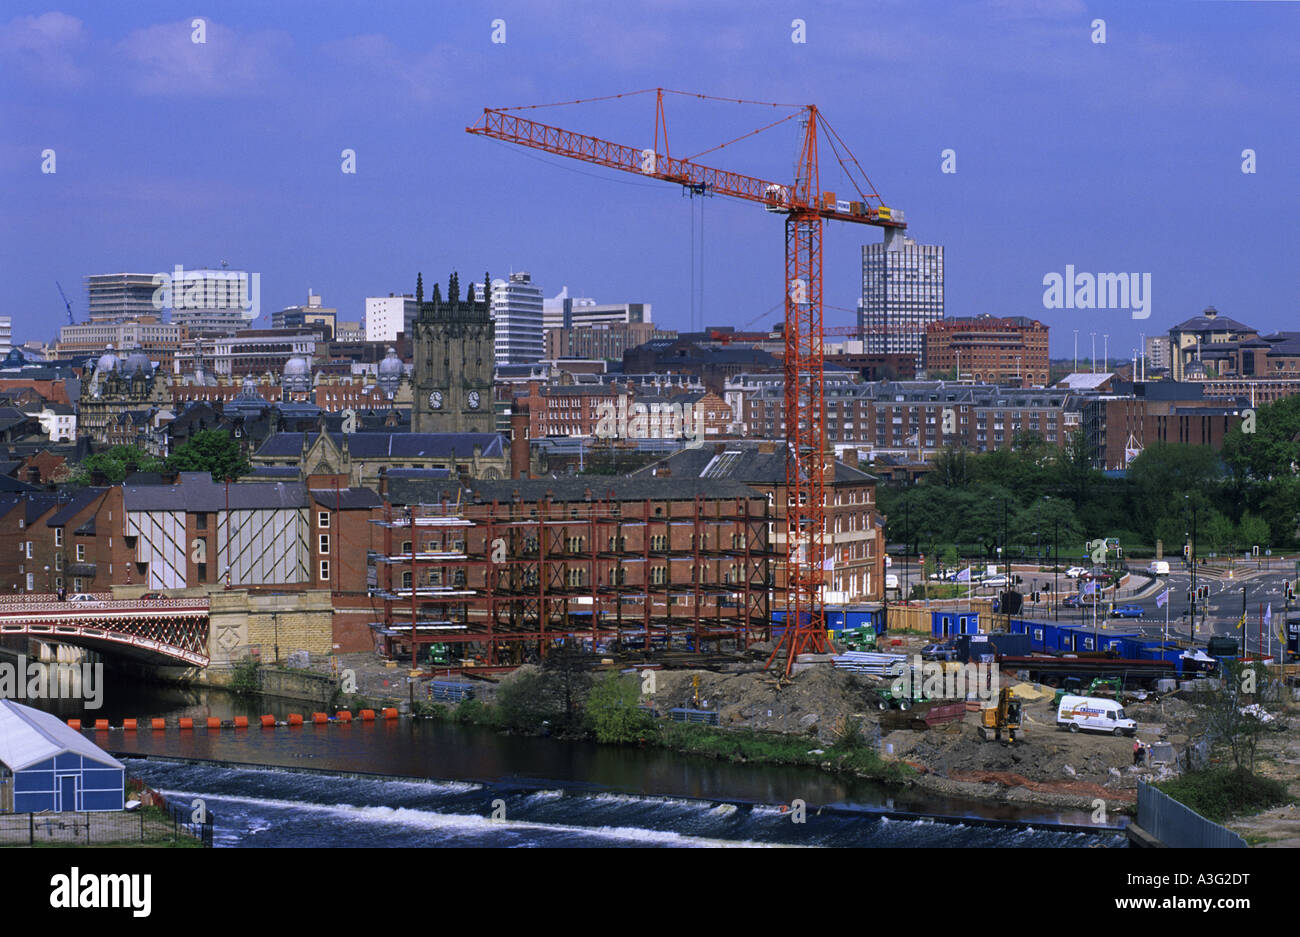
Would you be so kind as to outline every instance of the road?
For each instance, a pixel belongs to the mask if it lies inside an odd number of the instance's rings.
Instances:
[[[1171,638],[1191,640],[1202,646],[1211,634],[1246,638],[1241,652],[1251,655],[1260,651],[1260,613],[1272,606],[1272,626],[1263,627],[1263,653],[1279,653],[1278,630],[1288,614],[1285,590],[1287,583],[1296,584],[1296,559],[1272,556],[1269,566],[1259,567],[1254,560],[1236,559],[1230,575],[1225,562],[1197,570],[1197,587],[1209,587],[1209,600],[1197,602],[1195,635],[1190,625],[1190,570],[1180,558],[1170,559],[1171,574],[1158,578],[1134,569],[1130,585],[1114,596],[1108,591],[1103,600],[1102,611],[1110,604],[1136,604],[1144,610],[1141,619],[1097,619],[1098,630],[1107,634],[1137,634],[1158,639],[1165,631],[1166,609],[1156,605],[1156,598],[1168,588],[1168,633]],[[1018,568],[1026,601],[1023,617],[1049,621],[1053,620],[1092,627],[1094,610],[1089,606],[1079,609],[1062,607],[1055,613],[1049,601],[1053,574]],[[1075,581],[1059,575],[1062,599],[1076,589]],[[975,586],[975,597],[991,597],[1001,590]],[[1034,604],[1027,600],[1034,589],[1044,590],[1042,602]],[[902,580],[904,570],[896,557],[890,570]],[[920,573],[913,564],[909,578],[911,583],[920,583]],[[1292,602],[1291,616],[1300,616],[1300,602]],[[1244,608],[1247,614],[1245,629],[1238,627]]]

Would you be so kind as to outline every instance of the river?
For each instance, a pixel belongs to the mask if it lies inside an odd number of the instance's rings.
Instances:
[[[129,772],[176,801],[202,798],[214,817],[217,846],[647,846],[710,845],[847,846],[1123,846],[1122,833],[1052,829],[1053,824],[1089,824],[1089,815],[938,797],[802,767],[735,764],[665,751],[503,735],[484,728],[421,720],[260,728],[255,717],[266,712],[282,718],[305,707],[282,700],[237,697],[219,690],[117,684],[111,678],[104,708],[84,711],[78,702],[49,700],[39,705],[63,718],[104,719],[120,727],[124,718],[167,717],[169,729],[88,731],[88,737],[125,760]],[[251,728],[179,731],[176,719],[190,715],[200,726],[209,715],[227,720],[236,715],[251,716]],[[807,806],[801,823],[787,806],[798,800]],[[913,813],[960,818],[956,823],[916,817]]]

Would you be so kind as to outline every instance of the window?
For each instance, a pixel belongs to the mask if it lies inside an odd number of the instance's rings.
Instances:
[[[26,573],[26,591],[34,591],[34,574],[30,573]]]
[[[62,577],[55,577],[54,584],[56,589],[63,589],[64,581]]]
[[[318,552],[322,554],[328,554],[330,551],[330,538],[328,534],[320,534],[318,537]]]
[[[76,558],[77,562],[83,562],[85,559],[85,544],[76,544]],[[30,541],[28,545],[29,549],[28,555],[30,558]]]
[[[321,560],[319,564],[319,579],[325,581],[330,579],[330,564],[328,560]]]
[[[54,567],[56,571],[61,571],[63,568],[63,555],[61,552],[55,554],[55,562]]]
[[[73,592],[79,592],[83,591],[83,580],[79,577],[74,577],[73,582]],[[30,573],[29,575],[29,581],[30,579]]]
[[[63,527],[56,527],[54,530],[54,545],[60,548],[63,544]]]
[[[318,527],[323,529],[330,528],[330,513],[327,511],[320,511],[318,514]]]
[[[24,547],[25,545],[25,556],[28,560],[32,558],[32,541],[26,541]],[[79,551],[83,548],[79,547],[78,549]]]
[[[208,518],[206,513],[198,513],[196,516],[196,530],[207,530],[208,526]]]

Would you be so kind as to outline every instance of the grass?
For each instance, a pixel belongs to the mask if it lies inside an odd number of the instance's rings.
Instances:
[[[683,753],[744,763],[798,765],[853,772],[886,781],[901,781],[913,772],[907,766],[882,760],[872,747],[852,741],[840,742],[826,747],[812,738],[749,730],[722,729],[692,724],[669,722],[658,726],[656,736],[647,739],[665,748]]]
[[[1282,782],[1258,776],[1243,769],[1223,767],[1190,773],[1156,785],[1162,791],[1211,821],[1221,823],[1234,817],[1249,816],[1289,801],[1287,788]]]

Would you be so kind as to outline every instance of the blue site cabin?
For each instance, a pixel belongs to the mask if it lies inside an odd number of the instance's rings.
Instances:
[[[0,699],[0,813],[79,812],[121,811],[125,807],[124,766],[55,716],[11,701]]]
[[[932,636],[938,638],[949,638],[961,635],[980,634],[979,613],[970,611],[933,611],[931,615],[932,619]]]

